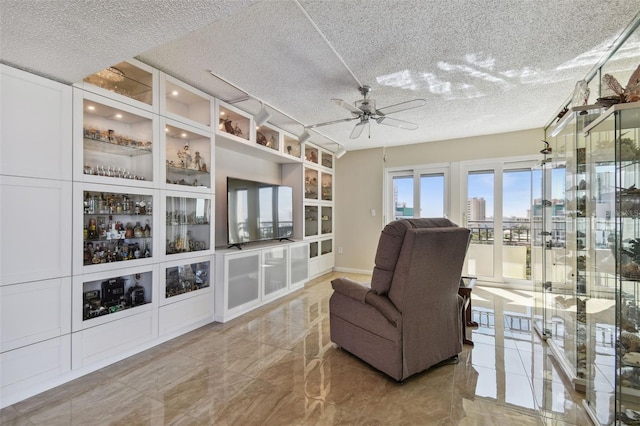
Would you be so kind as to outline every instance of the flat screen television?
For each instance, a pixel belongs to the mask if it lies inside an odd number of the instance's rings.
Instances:
[[[227,227],[228,245],[239,247],[243,244],[250,242],[279,239],[283,240],[293,238],[293,191],[292,187],[229,177],[227,177]]]

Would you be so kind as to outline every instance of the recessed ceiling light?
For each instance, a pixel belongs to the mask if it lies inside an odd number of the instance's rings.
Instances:
[[[87,109],[92,111],[96,109],[95,108],[93,105],[89,105],[87,108]]]
[[[226,112],[222,111],[220,113],[221,116],[225,115],[225,113]]]
[[[116,115],[115,113],[115,117],[118,118],[122,118],[122,114],[117,113]]]
[[[175,91],[172,91],[172,95],[175,96],[177,96],[179,92],[177,90],[173,90]]]
[[[187,134],[186,133],[182,133],[181,135],[183,138],[187,137]]]
[[[167,127],[165,127],[165,132],[169,132],[169,128]]]

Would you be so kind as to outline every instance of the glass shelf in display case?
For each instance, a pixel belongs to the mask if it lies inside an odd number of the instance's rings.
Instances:
[[[306,167],[304,169],[305,189],[305,193],[304,198],[308,200],[318,200],[319,177],[319,173],[317,170]]]
[[[316,164],[320,163],[319,162],[319,152],[318,148],[315,147],[307,144],[304,145],[305,153],[305,161]]]
[[[260,147],[279,153],[280,151],[280,132],[273,127],[266,124],[260,126],[256,126],[256,144]]]
[[[333,231],[332,210],[332,206],[321,206],[321,234],[331,234]]]
[[[82,197],[82,205],[84,210],[83,221],[83,244],[82,265],[90,267],[124,261],[133,261],[141,259],[151,258],[153,254],[153,197],[149,194],[139,194],[104,191],[95,191],[85,190]],[[104,189],[113,191],[116,187]]]
[[[99,94],[112,96],[113,93],[149,106],[153,104],[154,70],[147,66],[135,60],[131,60],[116,64],[100,71],[83,79],[84,83],[94,86],[105,92]]]
[[[166,196],[164,212],[166,216],[166,243],[165,252],[168,257],[173,257],[177,256],[182,258],[192,256],[194,252],[201,252],[210,250],[212,238],[212,229],[210,221],[211,213],[211,202],[209,198],[194,196],[185,196],[183,192],[174,196]]]
[[[203,290],[210,288],[211,272],[211,261],[207,258],[198,258],[196,259],[190,259],[185,261],[173,262],[165,267],[165,290],[163,300],[167,302],[179,300],[203,293]]]
[[[304,209],[305,211],[305,220],[304,233],[305,237],[313,237],[318,235],[319,228],[318,213],[319,206],[305,205]]]
[[[164,126],[165,148],[164,156],[165,170],[165,181],[167,185],[178,185],[192,188],[211,189],[212,153],[211,137],[207,132],[171,121],[167,121]]]
[[[163,94],[161,109],[167,117],[191,125],[207,130],[210,129],[211,124],[212,104],[212,98],[208,95],[177,80],[170,76],[163,74],[161,80],[161,91]]]
[[[322,201],[333,201],[333,175],[329,173],[323,172],[321,175],[321,197]]]
[[[151,309],[151,305],[154,301],[154,267],[142,267],[124,268],[114,271],[81,275],[74,277],[73,299],[78,301],[73,316],[73,331],[77,331],[105,323]]]
[[[585,406],[593,421],[598,424],[637,424],[640,417],[640,319],[639,311],[640,299],[640,192],[636,188],[640,188],[640,102],[628,104],[619,104],[610,108],[584,130],[588,136],[587,163],[591,176],[588,201],[592,206],[591,247],[591,255],[586,258],[587,324],[587,361]]]
[[[82,91],[76,91],[78,104],[82,106],[81,117],[76,116],[83,124],[78,140],[83,140],[82,144],[75,144],[75,154],[78,159],[76,170],[83,180],[89,182],[115,182],[131,186],[151,186],[154,176],[154,145],[153,141],[157,140],[157,133],[154,128],[152,114],[118,102],[87,93],[83,95]]]
[[[218,127],[217,134],[236,140],[245,142],[248,141],[252,142],[253,140],[252,136],[255,132],[251,132],[251,124],[254,120],[248,114],[236,108],[221,101],[217,101],[217,106],[219,122]]]
[[[302,153],[301,145],[297,138],[284,134],[284,143],[283,154],[293,157],[297,159],[301,159]]]

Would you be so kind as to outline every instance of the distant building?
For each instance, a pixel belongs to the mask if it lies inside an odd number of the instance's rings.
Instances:
[[[486,202],[484,198],[478,198],[474,197],[467,200],[467,217],[469,221],[482,221],[486,220]]]

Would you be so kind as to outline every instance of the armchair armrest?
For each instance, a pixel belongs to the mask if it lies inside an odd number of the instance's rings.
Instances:
[[[335,291],[353,299],[360,301],[360,302],[365,303],[365,298],[367,293],[370,292],[370,288],[362,284],[345,277],[341,277],[331,281],[332,286]]]
[[[402,316],[400,312],[386,296],[381,296],[373,292],[369,292],[365,297],[365,303],[372,306],[376,309],[392,324],[397,327],[400,325]]]

